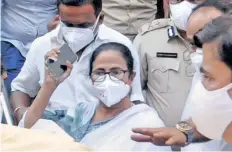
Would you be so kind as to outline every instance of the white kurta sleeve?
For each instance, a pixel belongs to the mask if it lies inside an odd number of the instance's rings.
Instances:
[[[31,97],[35,97],[38,92],[40,88],[39,81],[40,77],[39,72],[37,68],[37,57],[40,49],[44,49],[40,46],[38,39],[36,39],[32,44],[30,49],[27,55],[26,60],[23,67],[22,67],[21,71],[17,77],[13,80],[11,85],[12,91],[19,91],[23,92],[27,94]]]

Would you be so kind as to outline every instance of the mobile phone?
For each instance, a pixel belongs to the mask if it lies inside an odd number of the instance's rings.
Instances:
[[[52,74],[56,77],[60,77],[67,69],[66,62],[67,60],[71,62],[72,65],[77,59],[77,56],[71,49],[68,45],[69,44],[65,44],[59,49],[60,51],[59,55],[58,53],[58,58],[54,59],[52,59],[50,58],[45,61],[45,65]]]

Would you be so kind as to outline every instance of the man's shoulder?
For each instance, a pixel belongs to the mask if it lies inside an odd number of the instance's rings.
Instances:
[[[42,36],[37,38],[32,42],[31,46],[30,51],[33,51],[34,53],[38,51],[39,52],[41,53],[39,54],[44,53],[48,53],[46,52],[50,51],[51,47],[50,49],[51,45],[51,39],[52,37],[56,37],[58,33],[57,30],[54,30]]]
[[[134,45],[136,46],[143,45],[141,44],[156,46],[156,45],[160,45],[160,42],[165,43],[168,41],[169,34],[168,33],[168,29],[170,26],[170,19],[156,19],[158,20],[154,20],[145,24],[139,29],[138,34],[135,38],[133,42]]]
[[[170,25],[170,19],[166,18],[164,19],[157,19],[152,21],[145,24],[140,28],[138,32],[140,34],[138,35],[144,36],[148,33],[154,33],[154,34],[158,32],[159,31],[166,31],[167,27],[171,26]]]
[[[115,30],[111,28],[106,26],[107,25],[102,24],[100,28],[100,33],[99,37],[103,40],[109,42],[116,42],[121,43],[129,47],[133,46],[132,45],[132,43],[129,38],[128,38],[122,34]]]

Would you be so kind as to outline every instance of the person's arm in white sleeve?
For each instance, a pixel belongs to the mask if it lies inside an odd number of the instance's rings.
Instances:
[[[37,55],[38,52],[39,54],[39,48],[40,48],[37,40],[35,40],[32,44],[30,50],[27,55],[26,60],[23,67],[22,67],[21,71],[17,77],[12,81],[11,87],[12,89],[11,96],[10,100],[12,108],[14,112],[15,118],[16,116],[17,121],[21,121],[20,120],[28,107],[30,106],[32,97],[35,97],[38,92],[40,87],[39,82],[39,78],[40,78],[36,63]]]

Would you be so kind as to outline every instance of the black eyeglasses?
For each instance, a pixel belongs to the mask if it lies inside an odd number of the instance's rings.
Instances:
[[[123,79],[125,75],[126,72],[128,72],[127,70],[123,70],[117,69],[118,70],[113,70],[109,72],[107,72],[100,70],[95,71],[91,73],[91,78],[93,81],[94,82],[101,82],[105,80],[107,74],[108,76],[109,74],[110,79],[114,81],[118,81]]]

